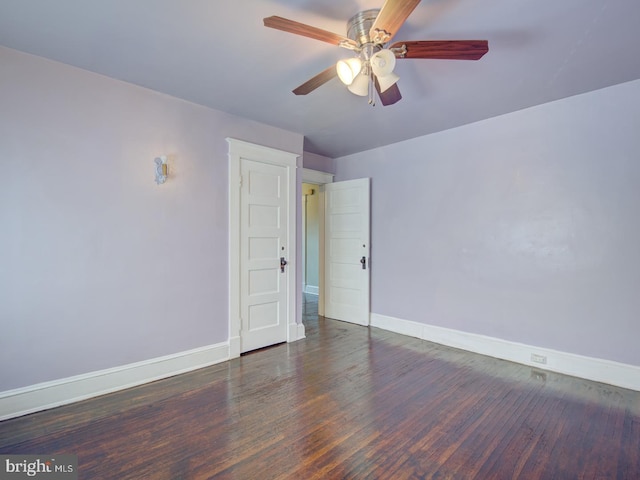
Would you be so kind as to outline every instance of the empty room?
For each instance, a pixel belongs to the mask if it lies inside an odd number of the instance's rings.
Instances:
[[[113,479],[636,479],[640,477],[640,67],[634,48],[640,44],[640,2],[632,1],[567,0],[563,2],[440,0],[245,0],[237,3],[192,0],[0,0],[0,467],[0,478]]]

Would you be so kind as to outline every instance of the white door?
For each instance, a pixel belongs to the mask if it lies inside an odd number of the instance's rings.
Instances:
[[[287,200],[285,188],[287,173],[285,167],[267,164],[245,159],[241,159],[242,186],[241,191],[241,290],[246,293],[241,306],[241,351],[244,352],[287,341],[287,287],[289,252],[287,246]]]
[[[324,312],[326,317],[369,326],[370,294],[370,277],[369,272],[370,248],[369,244],[370,234],[370,180],[367,178],[333,183],[325,185],[325,289]]]
[[[295,155],[230,139],[230,183],[235,185],[231,195],[230,278],[230,356],[235,357],[241,353],[290,340],[288,328],[295,325],[295,203]]]

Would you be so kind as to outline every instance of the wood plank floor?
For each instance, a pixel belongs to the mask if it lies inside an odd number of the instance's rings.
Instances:
[[[262,350],[225,363],[109,395],[0,423],[0,453],[78,454],[80,479],[344,479],[640,479],[640,393],[552,373],[537,372],[524,366],[472,354],[379,330],[307,315],[307,339]]]

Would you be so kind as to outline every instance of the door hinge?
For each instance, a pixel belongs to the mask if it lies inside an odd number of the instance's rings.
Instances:
[[[243,183],[243,178],[241,174],[239,177],[239,186],[242,187]]]

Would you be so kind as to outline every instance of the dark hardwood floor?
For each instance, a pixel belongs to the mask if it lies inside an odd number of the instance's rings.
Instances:
[[[640,393],[552,373],[539,372],[517,364],[476,355],[379,330],[315,317],[310,303],[305,317],[307,339],[291,344],[283,344],[204,369],[105,396],[0,423],[0,453],[78,454],[80,479],[265,479],[274,478],[311,479],[640,479]]]

